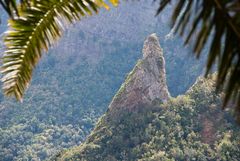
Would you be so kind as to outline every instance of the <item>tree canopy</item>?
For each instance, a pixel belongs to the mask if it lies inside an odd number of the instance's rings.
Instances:
[[[63,30],[66,25],[81,19],[83,16],[90,15],[97,13],[100,8],[104,8],[109,9],[109,5],[102,0],[65,0],[61,1],[55,0],[43,0],[39,1],[33,0],[22,0],[18,9],[15,0],[0,0],[0,4],[12,18],[9,22],[10,28],[4,40],[5,41],[6,49],[2,59],[3,63],[2,68],[3,77],[2,80],[4,93],[8,96],[14,96],[20,101],[31,79],[32,72],[42,55],[43,51],[46,51],[54,42],[60,38]],[[211,1],[207,0],[178,0],[174,1],[168,0],[160,0],[157,15],[171,2],[176,5],[172,15],[172,26],[176,26],[176,32],[185,37],[185,44],[194,44],[193,50],[198,58],[201,54],[202,50],[209,41],[210,45],[206,67],[206,73],[207,75],[216,63],[218,66],[218,70],[217,89],[224,89],[226,93],[224,103],[224,107],[231,100],[230,104],[235,107],[236,115],[240,122],[240,48],[239,44],[240,40],[240,2],[237,0],[215,0]],[[114,6],[118,5],[118,0],[109,0]]]
[[[211,0],[213,1],[205,0],[179,0],[175,1],[176,5],[172,15],[172,26],[177,25],[176,31],[181,35],[186,36],[185,41],[185,45],[193,42],[194,45],[193,50],[196,56],[199,57],[203,49],[209,41],[210,45],[206,67],[206,76],[217,62],[218,67],[217,90],[224,89],[225,92],[224,107],[226,107],[227,103],[231,101],[230,105],[235,107],[236,115],[239,122],[240,120],[240,44],[240,1],[236,0]],[[157,13],[158,14],[170,3],[173,1],[169,0],[161,0]],[[184,10],[181,16],[178,22],[178,17],[183,9]]]

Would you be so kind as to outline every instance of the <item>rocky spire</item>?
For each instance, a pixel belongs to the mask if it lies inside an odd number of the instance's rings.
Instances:
[[[109,111],[122,110],[126,109],[130,111],[143,105],[151,105],[155,101],[159,101],[163,102],[167,101],[170,97],[167,86],[166,81],[165,65],[165,61],[163,55],[163,51],[160,46],[159,41],[156,34],[151,34],[153,35],[148,36],[144,43],[143,52],[143,58],[139,60],[132,71],[128,75],[124,83],[121,87],[118,92],[113,99],[109,107]]]

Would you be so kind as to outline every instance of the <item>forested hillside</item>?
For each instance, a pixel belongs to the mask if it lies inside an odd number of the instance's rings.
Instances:
[[[190,47],[183,47],[181,39],[177,38],[165,41],[164,36],[169,32],[168,21],[171,8],[159,17],[155,17],[155,9],[152,3],[130,1],[122,4],[117,8],[112,10],[107,13],[103,11],[97,16],[86,18],[67,29],[63,38],[43,59],[34,74],[32,83],[24,99],[23,103],[16,102],[15,100],[3,98],[1,93],[0,116],[0,158],[3,160],[14,160],[21,159],[30,160],[45,159],[61,150],[80,144],[85,138],[93,127],[97,119],[107,110],[107,106],[125,78],[127,73],[131,70],[137,60],[141,55],[142,46],[144,38],[150,33],[155,32],[159,35],[161,44],[165,51],[167,80],[169,89],[172,96],[184,93],[195,81],[195,79],[203,72],[203,57],[198,61],[193,58],[190,54]],[[2,22],[0,28],[1,33],[6,29],[6,16],[1,17]]]
[[[200,78],[196,84],[184,95],[173,98],[168,102],[160,105],[150,106],[145,106],[139,110],[129,113],[130,112],[121,113],[121,117],[116,123],[115,118],[109,117],[109,113],[103,116],[97,124],[96,127],[85,143],[68,151],[60,153],[57,157],[51,160],[63,160],[110,161],[120,161],[118,160],[134,161],[139,160],[139,161],[194,160],[204,161],[205,160],[238,161],[240,157],[240,148],[239,144],[240,138],[240,129],[231,118],[231,114],[223,112],[219,110],[220,102],[220,95],[215,95],[214,88],[214,81],[210,79],[206,79]]]
[[[232,118],[231,109],[227,112],[222,111],[218,108],[221,106],[223,93],[221,92],[216,93],[216,73],[207,78],[199,77],[196,82],[186,93],[175,98],[169,96],[168,88],[166,83],[165,66],[163,51],[159,45],[156,35],[152,34],[146,39],[143,49],[143,56],[128,75],[125,81],[114,97],[106,112],[101,118],[85,142],[79,146],[60,153],[51,159],[57,161],[69,160],[74,161],[78,160],[85,161],[156,161],[193,160],[206,161],[204,160],[238,161],[240,157],[240,149],[239,140],[240,128],[235,123]]]

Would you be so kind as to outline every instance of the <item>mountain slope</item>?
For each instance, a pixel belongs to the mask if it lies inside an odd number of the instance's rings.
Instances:
[[[0,92],[0,159],[5,160],[43,160],[61,150],[78,145],[84,140],[94,126],[96,121],[106,110],[112,98],[121,85],[127,73],[133,68],[135,63],[141,56],[142,43],[145,37],[152,32],[156,32],[161,38],[161,45],[165,50],[166,67],[168,87],[171,94],[173,96],[183,93],[194,83],[196,78],[202,73],[204,64],[204,57],[199,60],[195,60],[190,54],[191,46],[185,47],[182,46],[182,40],[176,37],[172,40],[165,41],[164,37],[169,31],[168,22],[172,5],[161,16],[155,17],[156,7],[151,1],[129,1],[121,3],[119,7],[115,8],[108,12],[101,11],[99,15],[87,18],[67,28],[61,41],[45,55],[35,71],[32,82],[24,98],[23,103],[19,103],[11,99],[4,98]],[[2,10],[0,10],[1,21],[0,30],[1,33],[7,29],[7,15],[2,14]]]
[[[58,154],[51,160],[59,160],[108,161],[117,161],[121,160],[130,161],[140,160],[144,161],[187,160],[232,160],[237,161],[240,157],[240,147],[239,143],[240,139],[240,129],[231,119],[229,112],[224,112],[219,110],[221,105],[221,93],[215,94],[215,80],[214,75],[210,78],[199,78],[193,86],[187,91],[185,95],[178,96],[177,98],[170,98],[168,92],[165,80],[164,65],[164,59],[159,49],[160,49],[155,35],[152,35],[147,38],[143,51],[143,58],[139,60],[137,64],[127,78],[121,88],[115,96],[107,111],[104,116],[100,119],[95,128],[85,142],[79,146]],[[156,89],[159,89],[153,99],[147,99]],[[157,80],[153,77],[158,73],[160,74]],[[148,81],[144,80],[152,80],[150,86],[147,85]],[[159,66],[155,66],[155,62],[161,62]],[[150,57],[152,63],[150,65],[148,56]],[[137,97],[131,97],[133,92]],[[151,85],[157,85],[153,89]]]

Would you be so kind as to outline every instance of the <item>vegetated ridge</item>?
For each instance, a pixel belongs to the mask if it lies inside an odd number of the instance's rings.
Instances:
[[[52,158],[52,160],[111,161],[120,161],[118,160],[133,161],[137,160],[146,161],[187,160],[230,160],[237,161],[240,157],[240,128],[234,122],[231,116],[231,109],[228,112],[220,110],[222,93],[215,93],[215,74],[208,78],[199,77],[196,82],[186,93],[175,98],[171,98],[167,88],[165,70],[165,63],[163,55],[163,51],[155,34],[153,34],[146,39],[143,49],[143,58],[139,60],[134,69],[130,72],[125,81],[113,99],[108,110],[101,118],[98,122],[95,128],[84,143],[76,147],[60,153]]]
[[[15,100],[6,98],[0,92],[0,158],[5,161],[14,160],[43,160],[62,150],[81,144],[89,134],[100,116],[107,110],[109,104],[124,80],[125,76],[134,66],[137,60],[142,56],[141,51],[144,37],[155,31],[159,36],[164,37],[169,31],[168,21],[173,6],[169,6],[163,14],[156,17],[156,5],[153,5],[151,1],[128,1],[122,2],[120,6],[108,12],[102,11],[96,16],[87,18],[67,28],[62,39],[48,54],[44,54],[43,58],[34,73],[32,82],[28,89],[24,98],[23,103],[16,102]],[[191,46],[183,47],[181,38],[176,37],[166,41],[161,38],[161,46],[165,49],[165,54],[168,89],[172,96],[184,93],[195,81],[204,69],[204,55],[198,60],[190,56]],[[0,8],[0,15],[1,19],[0,28],[0,34],[2,39],[7,28],[7,20],[8,16]],[[2,53],[4,49],[3,40],[0,46]]]

